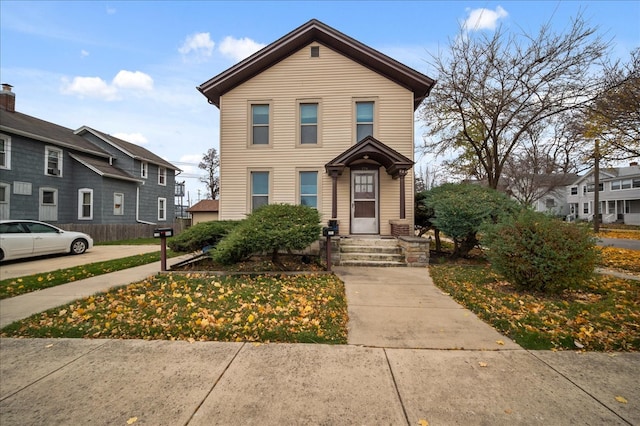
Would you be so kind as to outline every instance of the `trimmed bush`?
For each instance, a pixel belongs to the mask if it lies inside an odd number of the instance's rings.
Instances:
[[[219,243],[212,255],[215,261],[225,264],[236,263],[255,253],[271,253],[273,264],[280,264],[278,253],[282,251],[301,250],[306,248],[319,238],[321,232],[320,215],[316,209],[301,205],[279,204],[270,204],[260,208],[251,214],[237,227]]]
[[[505,194],[487,187],[471,184],[445,184],[430,190],[423,194],[424,213],[431,216],[428,219],[430,223],[449,237],[454,241],[454,250],[452,257],[465,257],[478,243],[477,235],[483,225],[498,222],[501,217],[513,215],[522,208]]]
[[[208,246],[214,246],[234,228],[241,222],[239,221],[209,221],[207,222],[201,222],[192,226],[173,238],[168,239],[167,243],[170,249],[177,252],[190,252],[199,251]]]
[[[576,287],[592,277],[598,257],[598,252],[595,246],[596,240],[588,228],[576,224],[563,222],[541,213],[525,210],[514,218],[509,218],[488,229],[482,243],[488,247],[487,256],[494,270],[515,285],[528,290],[556,293]]]

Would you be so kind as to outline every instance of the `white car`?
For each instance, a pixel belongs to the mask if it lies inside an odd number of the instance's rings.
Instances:
[[[1,220],[0,225],[0,261],[52,254],[63,253],[81,254],[93,247],[93,240],[89,235],[80,232],[66,231],[46,223],[32,220]]]

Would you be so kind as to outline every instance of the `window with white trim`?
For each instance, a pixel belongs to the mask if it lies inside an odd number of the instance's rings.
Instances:
[[[82,188],[78,190],[78,220],[93,220],[93,189],[87,188]]]
[[[141,162],[140,177],[146,179],[148,176],[148,163],[146,162]]]
[[[8,135],[0,134],[0,169],[11,169],[11,139]]]
[[[166,220],[166,216],[167,202],[166,198],[158,198],[158,220],[160,221],[164,221]]]
[[[47,146],[45,149],[45,175],[51,176],[62,177],[62,150],[54,147]]]
[[[10,213],[10,184],[6,183],[0,183],[0,220],[4,220],[9,219]]]
[[[570,194],[573,195],[577,195],[578,193],[578,187],[576,186],[574,186],[570,188]]]
[[[589,214],[590,211],[589,206],[590,203],[588,202],[584,202],[583,205],[583,214]]]
[[[167,169],[164,167],[159,167],[158,170],[158,184],[162,186],[166,186],[166,181]]]
[[[122,193],[114,193],[114,205],[113,214],[118,216],[124,214],[124,194]]]

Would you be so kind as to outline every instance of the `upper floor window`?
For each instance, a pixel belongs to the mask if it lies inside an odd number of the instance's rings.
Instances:
[[[317,177],[318,173],[315,171],[305,171],[299,173],[300,191],[300,204],[303,205],[315,208],[317,208],[318,188]]]
[[[359,142],[368,136],[373,136],[374,114],[374,102],[369,101],[365,102],[356,102],[356,142]]]
[[[148,163],[146,162],[141,162],[141,166],[140,177],[146,179],[148,176]]]
[[[166,220],[166,216],[167,204],[166,198],[158,198],[158,220],[160,221],[164,221]]]
[[[554,208],[556,205],[555,199],[551,198],[547,198],[545,201],[545,206],[547,209]]]
[[[11,149],[10,151],[11,143],[11,139],[9,136],[0,134],[0,168],[5,169],[11,169],[11,155],[10,157]]]
[[[300,144],[318,144],[318,103],[302,103],[299,105],[300,125]]]
[[[269,172],[251,172],[251,212],[258,208],[269,203]]]
[[[595,186],[595,184],[594,183],[590,183],[586,185],[586,192],[594,192]],[[604,186],[602,182],[600,182],[599,185],[599,192],[603,191]]]
[[[251,104],[252,126],[251,143],[254,145],[269,145],[269,138],[270,108],[269,104]]]
[[[577,195],[578,193],[578,187],[576,186],[574,186],[570,188],[570,194],[573,195]]]
[[[93,219],[93,190],[88,188],[83,188],[78,191],[78,220],[89,220]]]
[[[159,185],[166,186],[166,175],[167,171],[165,167],[159,167],[158,176],[158,183]]]
[[[614,190],[626,189],[635,188],[640,188],[640,178],[633,179],[629,178],[630,179],[624,179],[613,181],[611,183],[611,189]]]
[[[57,148],[49,147],[45,147],[45,174],[51,176],[62,176],[62,150]]]

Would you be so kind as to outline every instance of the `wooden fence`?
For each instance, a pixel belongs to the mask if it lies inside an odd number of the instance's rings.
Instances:
[[[153,233],[154,229],[168,227],[172,227],[174,236],[186,229],[190,221],[177,220],[172,224],[165,225],[131,224],[67,224],[55,225],[62,229],[86,233],[92,237],[95,243],[153,237]]]

